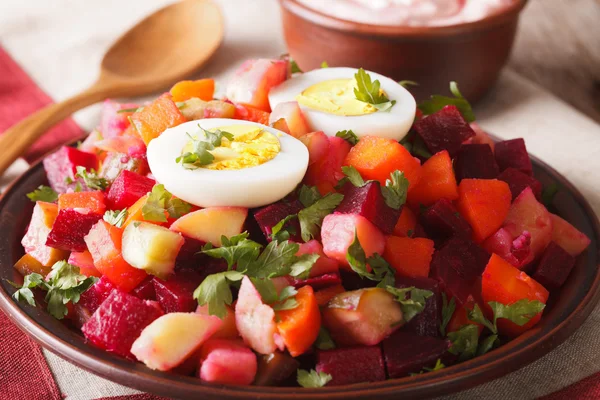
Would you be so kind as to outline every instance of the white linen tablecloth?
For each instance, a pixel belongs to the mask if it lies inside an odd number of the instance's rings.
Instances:
[[[59,102],[83,89],[94,81],[102,55],[114,39],[139,19],[171,1],[167,0],[0,0],[0,42],[11,55],[49,95]],[[502,138],[524,137],[531,152],[566,176],[588,199],[596,213],[600,213],[600,192],[596,187],[600,165],[600,126],[562,101],[510,70],[505,70],[494,90],[475,108],[481,126]],[[583,326],[564,344],[548,355],[528,366],[503,378],[450,397],[456,399],[472,399],[495,398],[501,393],[504,398],[533,398],[553,392],[600,370],[600,309],[596,309]],[[213,59],[198,75],[224,80],[245,59],[255,57],[276,57],[286,52],[276,0],[216,0],[221,6],[226,20],[226,33],[224,43]],[[137,392],[95,376],[45,351],[46,358],[61,390],[68,400],[86,400],[100,397],[132,394]],[[97,104],[76,114],[75,119],[85,129],[92,129],[98,122],[100,108]],[[19,160],[0,184],[4,184],[28,167]]]

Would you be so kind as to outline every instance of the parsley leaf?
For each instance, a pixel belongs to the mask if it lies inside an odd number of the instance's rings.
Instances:
[[[289,59],[289,60],[291,68],[291,73],[303,73],[303,72],[299,67],[296,61],[290,58]]]
[[[383,288],[394,285],[395,281],[395,273],[391,266],[379,254],[375,253],[371,257],[367,258],[358,238],[356,231],[354,240],[348,249],[346,256],[352,270],[360,276],[371,280],[381,282],[376,286]],[[372,273],[368,271],[367,263],[373,271]]]
[[[250,278],[252,283],[261,296],[262,301],[265,303],[270,304],[278,301],[278,297],[276,289],[272,280],[265,278]]]
[[[118,211],[119,210],[113,211],[107,210],[104,215],[103,217],[104,221],[108,222],[108,223],[117,227],[122,227],[127,217],[128,213],[128,211],[126,207],[125,209]]]
[[[52,188],[48,186],[40,185],[37,189],[31,192],[26,195],[32,202],[40,201],[52,203],[58,200],[58,195]]]
[[[429,372],[433,372],[439,370],[440,370],[446,367],[442,362],[441,359],[437,359],[436,363],[433,368],[428,367],[424,367],[419,373],[412,373],[409,375],[413,376],[423,374]]]
[[[375,252],[372,256],[367,259],[367,264],[372,268],[374,276],[374,280],[379,281],[377,287],[384,288],[388,286],[393,286],[395,283],[395,270],[391,266],[382,256]]]
[[[484,326],[490,330],[494,334],[498,333],[496,324],[490,321],[484,316],[482,311],[478,304],[475,304],[472,310],[468,311],[468,319],[472,321],[480,324]]]
[[[411,148],[409,150],[413,155],[418,156],[424,159],[428,159],[432,157],[431,153],[426,146],[424,141],[423,140],[420,136],[417,136],[412,143]]]
[[[262,245],[252,240],[248,239],[248,232],[244,232],[240,234],[227,239],[224,235],[221,238],[221,247],[216,248],[212,248],[212,246],[203,246],[202,253],[214,258],[222,258],[228,263],[228,269],[230,269],[242,259],[253,261],[257,259],[261,249]]]
[[[456,303],[454,298],[451,298],[449,302],[448,302],[446,294],[442,291],[442,319],[440,327],[440,332],[444,337],[446,334],[446,328],[455,311],[456,307]]]
[[[356,134],[351,130],[341,130],[343,131],[338,131],[335,136],[341,138],[345,140],[352,146],[356,145],[359,140]]]
[[[328,193],[325,197],[321,198],[311,205],[302,210],[298,214],[298,218],[300,223],[302,239],[307,242],[318,236],[322,223],[323,219],[333,211],[342,201],[344,197],[342,194],[336,193]]]
[[[355,75],[357,86],[354,90],[354,93],[357,100],[374,105],[384,104],[390,102],[389,98],[385,94],[380,88],[380,84],[379,80],[372,81],[370,75],[363,69],[361,67]]]
[[[352,166],[344,166],[340,168],[342,169],[342,171],[346,176],[347,180],[357,187],[361,187],[365,185],[366,183],[359,172]]]
[[[318,201],[321,197],[320,193],[315,186],[310,187],[305,185],[302,185],[299,191],[299,199],[301,203],[302,203],[304,207],[309,207]]]
[[[467,122],[471,122],[475,121],[475,116],[469,102],[464,98],[459,90],[456,82],[452,81],[450,84],[450,90],[454,97],[450,97],[439,95],[432,95],[430,100],[426,100],[418,104],[418,108],[422,111],[424,115],[430,115],[440,110],[447,105],[453,105],[457,107]]]
[[[387,286],[386,290],[396,297],[396,301],[400,304],[403,313],[403,317],[406,322],[408,322],[418,314],[424,310],[426,302],[429,297],[433,296],[433,292],[426,290],[413,287],[401,288],[396,288],[392,286]]]
[[[197,300],[200,306],[208,304],[208,309],[209,315],[215,315],[222,319],[227,315],[227,309],[224,305],[231,305],[233,300],[232,292],[230,287],[231,283],[240,281],[244,275],[237,271],[226,271],[220,273],[209,275],[204,280],[193,293],[193,298]]]
[[[190,212],[192,206],[188,203],[171,195],[171,198],[166,201],[166,210],[171,218],[177,219]]]
[[[541,198],[543,204],[547,207],[551,206],[553,202],[555,196],[558,192],[559,190],[559,186],[555,183],[553,183],[549,185],[544,187],[542,191]]]
[[[322,68],[329,68],[329,66],[327,62],[326,61],[322,61],[321,65],[319,66]]]
[[[7,282],[18,289],[13,295],[14,299],[17,301],[23,301],[27,302],[30,306],[36,306],[33,292],[30,290],[33,288],[44,285],[44,279],[42,275],[36,273],[32,273],[25,276],[23,285],[21,286],[11,281]]]
[[[352,270],[362,277],[373,277],[373,275],[368,272],[367,266],[366,255],[361,245],[356,232],[354,240],[347,250],[346,258]]]
[[[88,172],[85,167],[81,166],[76,166],[76,173],[75,177],[79,177],[83,179],[87,187],[91,189],[99,190],[103,191],[107,188],[109,184],[107,180],[98,176],[96,170],[92,169]]]
[[[336,346],[329,332],[325,327],[321,326],[319,333],[315,341],[314,346],[321,350],[328,350],[336,348]]]
[[[297,218],[299,216],[296,214],[291,214],[286,217],[278,222],[277,224],[272,227],[271,235],[271,239],[281,241],[287,240],[290,238],[290,234],[295,234],[295,229],[292,227],[286,230],[283,229],[288,222],[292,220]]]
[[[476,355],[478,347],[479,330],[477,326],[473,324],[466,324],[456,331],[447,333],[448,338],[453,343],[449,350],[451,353],[459,356],[459,360],[462,361],[472,358]]]
[[[508,306],[498,302],[489,301],[488,303],[492,309],[494,316],[493,324],[495,328],[498,317],[501,318],[507,319],[519,326],[525,325],[533,317],[544,310],[545,304],[537,300],[522,299]]]
[[[386,186],[381,188],[382,194],[387,205],[395,210],[399,210],[406,202],[409,183],[408,179],[405,177],[403,172],[397,170],[393,172],[392,171],[390,179],[386,179]]]
[[[410,86],[419,86],[419,84],[417,82],[409,80],[400,80],[402,81],[398,81],[398,84],[405,88],[407,88]]]
[[[181,200],[176,198],[169,192],[165,189],[163,184],[155,184],[142,208],[142,215],[145,221],[162,222],[167,222],[167,217],[164,212],[167,212],[169,217],[174,218],[178,218],[187,213],[191,210],[191,205]]]
[[[332,375],[322,372],[316,372],[315,370],[305,371],[307,370],[297,369],[297,381],[299,385],[305,388],[317,388],[322,387],[332,380]]]
[[[248,263],[244,272],[249,276],[261,278],[270,278],[288,275],[291,270],[291,266],[296,258],[295,254],[298,252],[299,246],[297,243],[286,241],[280,243],[272,240],[254,262]],[[240,265],[237,266],[239,271]]]
[[[214,160],[214,156],[209,151],[214,149],[222,145],[222,139],[225,138],[231,141],[234,139],[234,135],[228,132],[222,131],[218,129],[214,131],[204,130],[198,123],[198,127],[203,136],[200,138],[194,137],[188,133],[187,134],[191,141],[193,149],[191,152],[187,152],[176,158],[176,162],[181,164],[186,169],[196,169],[204,165],[211,164]]]
[[[489,336],[479,343],[479,345],[477,351],[477,356],[482,355],[493,349],[499,342],[498,335],[494,334]]]
[[[304,254],[298,257],[296,261],[291,265],[290,275],[298,279],[307,279],[309,276],[311,270],[317,260],[319,259],[320,255],[315,253],[316,254]]]
[[[297,307],[298,303],[294,296],[298,293],[296,289],[292,286],[287,286],[281,290],[276,303],[272,305],[273,310],[277,311],[281,311],[293,309]]]

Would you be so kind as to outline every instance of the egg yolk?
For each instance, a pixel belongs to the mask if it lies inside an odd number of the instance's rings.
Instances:
[[[296,97],[297,103],[312,109],[332,114],[343,116],[353,116],[364,115],[376,112],[378,110],[372,104],[366,103],[356,99],[354,92],[357,84],[355,79],[337,79],[320,82],[309,87]]]
[[[224,137],[222,139],[221,146],[209,151],[214,157],[213,163],[201,166],[201,168],[216,170],[236,170],[258,166],[276,157],[281,148],[279,140],[275,135],[258,127],[250,125],[233,125],[216,128],[210,131],[214,131],[218,130],[230,133],[235,137],[231,141]],[[182,154],[193,150],[193,143],[191,140],[183,147]]]

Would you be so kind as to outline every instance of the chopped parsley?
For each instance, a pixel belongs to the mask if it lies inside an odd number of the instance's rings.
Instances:
[[[332,380],[332,375],[322,372],[318,372],[314,370],[306,371],[307,370],[297,369],[297,381],[299,385],[305,388],[318,388],[324,386]]]
[[[31,201],[35,202],[39,201],[52,203],[57,201],[59,195],[51,187],[42,185],[32,192],[31,192],[26,195]]]
[[[203,129],[198,123],[198,127],[203,135],[201,138],[194,137],[188,133],[186,133],[190,139],[193,149],[192,151],[187,152],[176,158],[176,162],[181,164],[185,169],[196,169],[213,162],[215,157],[209,152],[222,145],[223,137],[231,141],[235,138],[233,134],[218,129],[213,132]]]
[[[470,104],[463,96],[459,90],[456,82],[452,81],[450,84],[450,90],[454,97],[450,97],[439,95],[432,95],[430,99],[419,103],[418,108],[422,111],[424,115],[430,115],[440,110],[447,105],[453,105],[457,107],[467,122],[471,122],[475,121],[475,116]]]
[[[395,100],[390,101],[386,94],[380,89],[380,84],[379,80],[372,81],[371,76],[363,69],[361,67],[355,75],[357,86],[354,90],[354,93],[357,100],[370,104],[377,108],[380,111],[389,111],[393,107],[396,102]]]
[[[167,222],[167,217],[165,213],[171,218],[177,219],[186,214],[191,210],[191,205],[188,203],[176,198],[169,192],[165,189],[163,184],[155,184],[148,196],[145,203],[142,208],[142,215],[145,221],[160,222]]]

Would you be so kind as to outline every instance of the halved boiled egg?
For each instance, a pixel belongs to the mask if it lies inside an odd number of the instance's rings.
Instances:
[[[229,119],[202,119],[185,123],[167,130],[148,145],[147,156],[150,169],[156,180],[175,196],[185,201],[200,207],[227,206],[236,206],[249,208],[263,206],[280,200],[292,191],[302,180],[308,165],[308,151],[303,143],[291,136],[268,126],[246,121]],[[206,135],[205,130],[209,132],[226,132],[231,134],[231,140],[223,137],[220,145],[209,151],[213,157],[211,162],[191,169],[176,160],[193,149],[193,140],[202,140]]]
[[[393,80],[377,73],[367,71],[372,81],[378,80],[380,84],[380,90],[392,101],[396,101],[393,106],[384,111],[369,103],[358,100],[355,95],[354,90],[357,86],[356,75],[359,70],[352,68],[322,68],[297,75],[270,90],[269,95],[270,106],[274,111],[278,104],[293,101],[297,101],[311,130],[316,131],[323,131],[332,137],[339,131],[351,129],[358,137],[369,135],[401,140],[408,132],[413,123],[416,110],[416,103],[414,97],[403,87]]]

